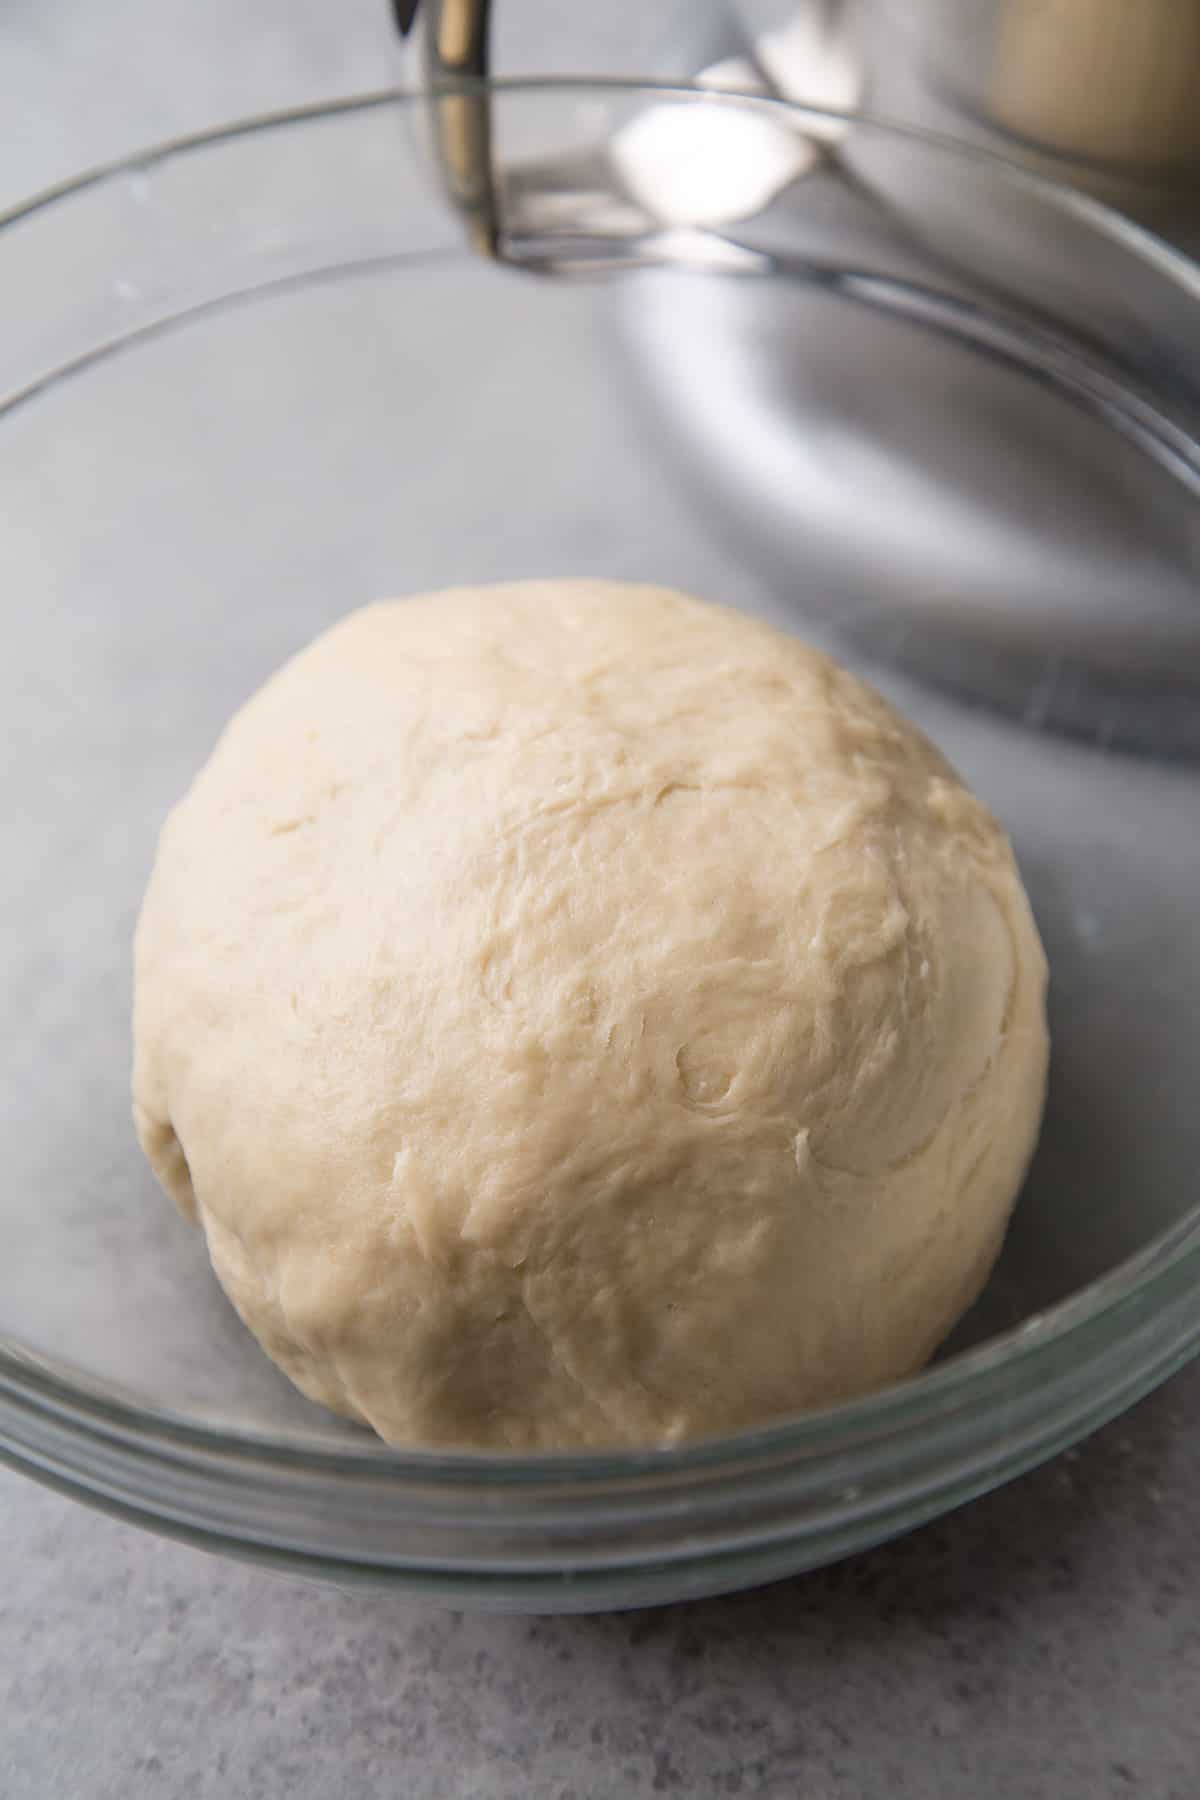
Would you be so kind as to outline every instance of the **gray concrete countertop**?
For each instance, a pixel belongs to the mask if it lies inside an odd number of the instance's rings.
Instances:
[[[1190,1800],[1200,1789],[1200,1518],[1193,1499],[1200,1484],[1200,1368],[1193,1368],[1073,1453],[905,1539],[816,1574],[736,1597],[622,1616],[536,1620],[425,1612],[397,1593],[327,1589],[216,1559],[106,1519],[0,1470],[0,1795],[5,1800],[328,1800],[393,1794],[409,1800],[630,1800],[662,1793],[824,1800],[1109,1800]],[[18,0],[0,11],[0,207],[82,165],[214,120],[390,81],[400,68],[384,0],[258,0],[249,8],[230,0],[113,0],[103,9],[70,0]],[[542,0],[513,0],[543,66],[564,60],[565,11]],[[605,33],[648,32],[645,8],[606,13]]]
[[[0,1589],[0,1793],[14,1800],[324,1800],[396,1795],[408,1800],[634,1800],[659,1794],[812,1800],[1193,1800],[1200,1777],[1200,1525],[1193,1499],[1200,1476],[1200,1439],[1190,1424],[1200,1400],[1200,1370],[1189,1371],[1073,1453],[901,1541],[808,1576],[729,1598],[608,1617],[521,1619],[425,1611],[398,1594],[317,1587],[204,1555],[97,1516],[15,1476],[0,1474],[3,1544]]]

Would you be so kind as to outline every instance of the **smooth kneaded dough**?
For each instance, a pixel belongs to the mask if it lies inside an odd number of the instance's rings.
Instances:
[[[1036,1138],[1046,1077],[1045,961],[1011,851],[996,823],[926,740],[869,689],[810,648],[744,616],[649,586],[561,580],[452,591],[356,612],[289,663],[238,714],[165,828],[137,934],[134,1099],[138,1136],[163,1186],[203,1226],[217,1276],[261,1345],[307,1395],[403,1444],[538,1448],[672,1442],[863,1393],[920,1367],[985,1281]]]

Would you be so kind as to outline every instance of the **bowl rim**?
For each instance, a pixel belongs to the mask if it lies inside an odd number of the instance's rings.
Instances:
[[[546,74],[514,77],[460,78],[412,86],[397,84],[250,114],[152,142],[59,179],[0,210],[0,232],[111,179],[144,173],[163,160],[259,133],[397,106],[415,107],[440,98],[539,97],[576,94],[625,95],[726,107],[795,119],[808,119],[833,133],[856,127],[923,146],[950,158],[1004,171],[1004,178],[1041,194],[1156,265],[1200,300],[1200,262],[1107,202],[1022,161],[1017,154],[862,109],[840,109],[789,97],[691,81],[605,75]]]
[[[484,1484],[528,1491],[578,1486],[584,1490],[647,1477],[679,1482],[759,1465],[809,1464],[827,1452],[845,1457],[887,1439],[913,1439],[927,1426],[938,1439],[987,1403],[1029,1399],[1063,1367],[1064,1355],[1103,1336],[1107,1350],[1150,1325],[1154,1346],[1141,1378],[1134,1372],[1123,1390],[1131,1400],[1200,1350],[1200,1201],[1156,1238],[1092,1283],[985,1343],[870,1395],[735,1433],[666,1447],[525,1454],[397,1448],[368,1437],[336,1447],[222,1425],[151,1406],[0,1334],[0,1413],[11,1400],[27,1414],[172,1458],[217,1457],[232,1468],[270,1465],[330,1478],[386,1478],[467,1491]],[[397,106],[416,107],[443,93],[517,97],[624,95],[761,111],[838,128],[857,128],[920,144],[943,156],[994,167],[1003,179],[1041,195],[1152,265],[1194,302],[1200,302],[1200,265],[1112,207],[994,150],[874,115],[693,83],[549,75],[440,84],[436,89],[394,86],[257,114],[150,144],[55,183],[0,213],[0,232],[9,232],[50,208],[66,205],[92,189],[145,171],[170,158],[220,148],[243,138]],[[1098,1423],[1119,1407],[1101,1404],[1089,1422]]]

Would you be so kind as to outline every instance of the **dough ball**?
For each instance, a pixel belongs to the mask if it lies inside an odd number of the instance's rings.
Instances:
[[[163,1186],[203,1227],[217,1276],[259,1343],[306,1394],[400,1444],[528,1449],[669,1443],[856,1396],[918,1368],[978,1292],[994,1258],[1038,1129],[1045,1080],[1044,958],[1013,858],[999,827],[928,742],[869,689],[814,650],[742,615],[647,586],[554,580],[448,592],[359,611],[296,657],[241,710],[165,828],[137,934],[134,1099],[138,1136]]]

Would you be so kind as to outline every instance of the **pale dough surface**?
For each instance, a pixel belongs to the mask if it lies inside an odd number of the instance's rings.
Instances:
[[[237,715],[164,830],[136,942],[134,1103],[139,1138],[164,1188],[203,1225],[218,1278],[262,1346],[306,1393],[402,1444],[543,1448],[672,1442],[860,1394],[919,1367],[982,1286],[999,1244],[1040,1123],[1047,1055],[1044,957],[1012,855],[998,825],[923,737],[862,684],[810,648],[738,614],[648,586],[563,580],[462,590],[375,606],[352,615],[285,666]]]

